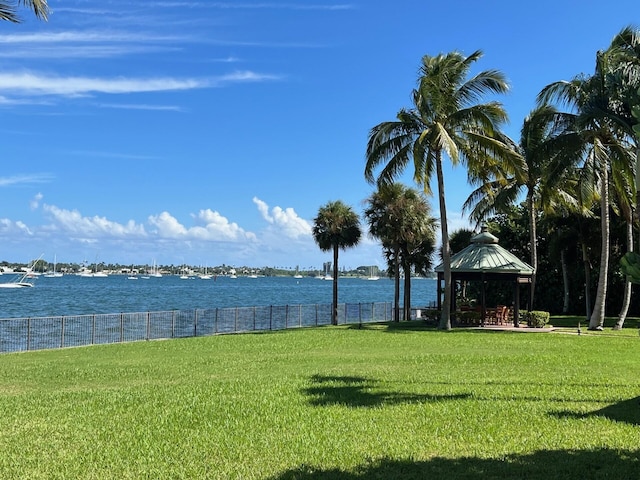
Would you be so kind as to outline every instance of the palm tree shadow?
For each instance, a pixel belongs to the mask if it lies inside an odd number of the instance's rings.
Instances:
[[[599,410],[584,414],[568,411],[553,412],[552,414],[560,418],[575,418],[582,419],[597,416],[604,417],[614,421],[627,423],[636,426],[640,426],[640,397],[636,397],[631,399],[626,400],[610,405]]]
[[[485,459],[472,457],[454,458],[444,458],[438,457],[425,461],[383,459],[361,465],[353,471],[345,471],[338,469],[320,469],[307,465],[285,471],[269,480],[353,480],[402,478],[407,480],[430,479],[482,480],[515,479],[544,480],[551,479],[581,480],[588,478],[637,479],[639,474],[640,451],[624,451],[605,449],[598,450],[545,450],[526,455],[509,455],[505,457]]]
[[[441,395],[415,394],[386,391],[375,391],[376,384],[374,380],[363,377],[353,376],[329,376],[315,375],[311,377],[312,386],[302,390],[309,398],[310,405],[316,406],[343,405],[354,407],[372,407],[382,405],[418,402],[428,402],[469,398],[470,394]]]

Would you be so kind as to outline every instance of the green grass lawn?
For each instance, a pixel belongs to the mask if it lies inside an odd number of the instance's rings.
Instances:
[[[404,324],[314,328],[276,332],[135,343],[0,355],[0,479],[301,479],[556,479],[640,479],[640,337],[634,327],[612,336],[607,332],[585,334],[492,332],[465,330],[440,332],[416,322]]]

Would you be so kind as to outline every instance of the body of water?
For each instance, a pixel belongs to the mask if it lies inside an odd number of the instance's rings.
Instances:
[[[0,289],[0,318],[13,318],[156,311],[276,305],[327,304],[332,302],[332,282],[309,277],[298,279],[291,277],[244,277],[232,278],[220,276],[214,279],[202,279],[198,278],[182,279],[177,276],[131,280],[125,275],[114,275],[104,278],[90,278],[70,275],[57,278],[37,277],[34,288]],[[339,278],[339,303],[393,302],[393,281],[385,277],[375,281],[358,278]],[[415,279],[412,283],[412,303],[414,307],[432,304],[436,299],[436,281],[432,279]],[[9,276],[3,275],[0,281],[7,281]]]

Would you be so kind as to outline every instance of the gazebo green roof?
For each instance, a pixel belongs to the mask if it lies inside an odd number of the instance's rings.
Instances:
[[[452,256],[450,261],[452,273],[480,273],[503,274],[512,274],[525,276],[529,276],[533,274],[533,267],[518,258],[510,252],[498,244],[498,238],[487,231],[486,227],[483,227],[481,232],[473,237],[469,246]],[[435,272],[443,272],[445,267],[441,264],[435,268]]]

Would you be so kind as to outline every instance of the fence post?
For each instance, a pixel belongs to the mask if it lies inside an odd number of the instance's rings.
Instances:
[[[285,307],[285,329],[289,328],[288,327],[289,308],[289,307],[288,303]]]
[[[256,331],[256,308],[254,305],[253,310],[253,331]]]
[[[121,312],[120,317],[120,342],[123,342],[124,340],[124,313]]]
[[[299,312],[299,327],[302,327],[302,305],[300,305],[298,306]]]
[[[362,328],[362,305],[360,302],[358,303],[359,309],[358,313],[359,319],[359,328]]]
[[[171,338],[174,338],[175,336],[175,310],[172,310],[172,314],[171,333]]]
[[[238,329],[237,331],[238,312],[238,307],[235,308],[234,323],[234,333],[237,333]]]
[[[151,328],[150,319],[150,312],[147,312],[146,319],[146,340],[149,340],[151,336],[150,333]]]
[[[64,346],[64,331],[65,321],[64,323],[65,318],[63,315],[61,318],[61,337],[60,348],[63,348]]]
[[[217,307],[216,306],[215,312],[214,329],[214,333],[217,334],[218,332],[218,312],[219,308]]]
[[[269,323],[269,330],[272,330],[273,311],[273,305],[270,305]]]
[[[31,338],[31,319],[29,318],[27,318],[27,344],[26,346],[27,352],[30,348]]]
[[[315,325],[317,328],[318,324],[318,305],[316,302],[315,307]]]
[[[194,314],[194,337],[197,337],[197,332],[198,314],[198,309],[195,309]]]

